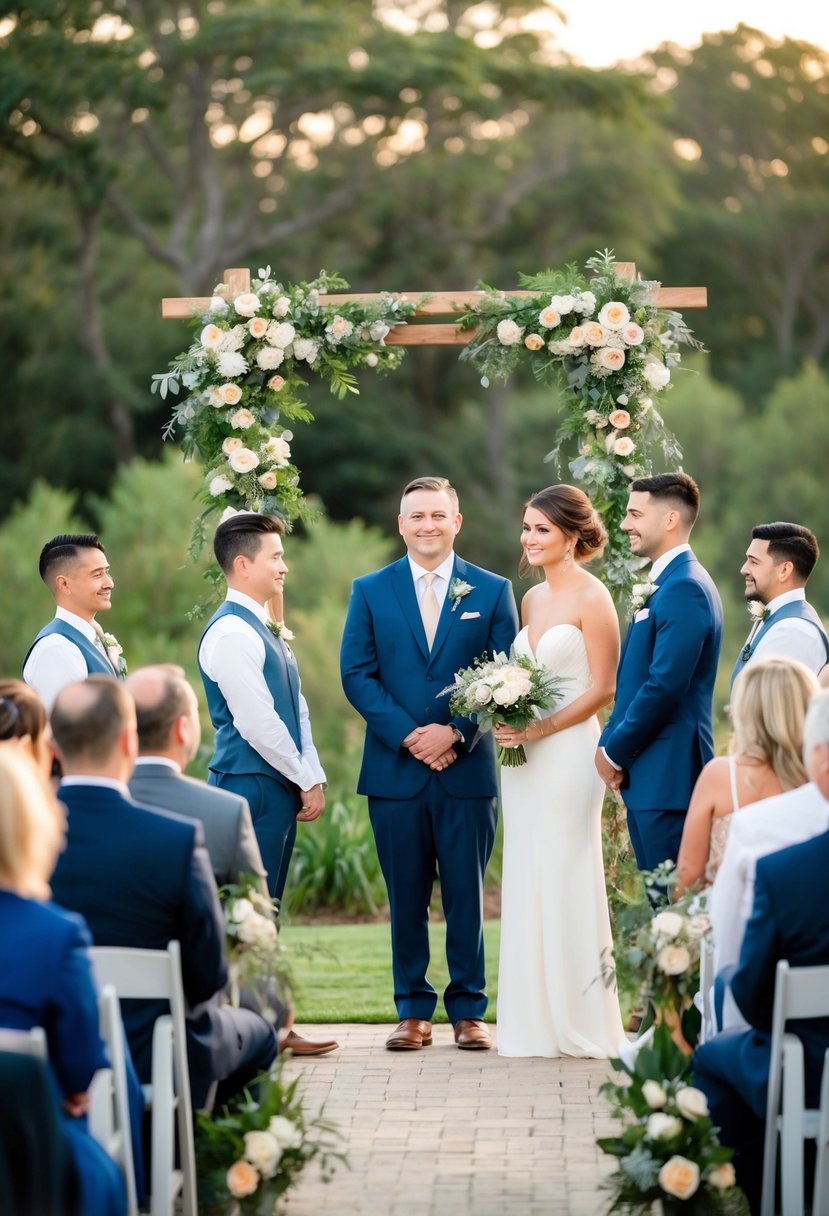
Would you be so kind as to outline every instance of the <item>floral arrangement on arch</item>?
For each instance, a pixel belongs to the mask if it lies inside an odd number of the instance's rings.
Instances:
[[[194,529],[192,551],[197,554],[205,540],[205,518],[217,511],[223,519],[241,510],[279,515],[288,524],[308,513],[291,450],[293,434],[286,423],[313,421],[301,398],[309,372],[320,376],[339,397],[358,392],[355,370],[386,371],[398,367],[405,353],[401,347],[386,347],[385,339],[392,327],[405,322],[417,306],[402,296],[384,293],[374,302],[342,302],[336,306],[320,304],[320,295],[347,289],[348,283],[336,274],[321,273],[314,281],[287,285],[273,279],[267,266],[252,280],[250,292],[231,293],[223,283],[216,286],[207,312],[193,318],[196,340],[170,364],[170,371],[153,376],[151,388],[163,398],[184,391],[165,429],[165,440],[179,434],[186,458],[198,453],[205,468],[204,482],[198,496],[205,509]]]
[[[291,1003],[291,987],[285,949],[279,937],[279,903],[260,890],[255,876],[242,875],[240,883],[224,885],[219,892],[225,918],[226,950],[229,966],[231,1003],[238,1007],[242,988],[255,998],[262,1016],[273,1022],[286,1013]]]
[[[681,363],[680,343],[702,349],[679,313],[654,306],[651,294],[658,282],[617,278],[613,253],[605,250],[586,261],[589,281],[574,267],[519,278],[521,287],[537,295],[511,296],[482,284],[483,299],[460,319],[461,327],[477,329],[474,338],[459,356],[480,371],[485,388],[493,378],[506,379],[521,366],[529,366],[538,381],[562,388],[565,416],[548,459],[560,467],[565,444],[573,441],[578,452],[568,463],[569,474],[589,495],[604,522],[609,537],[603,560],[603,576],[617,595],[628,595],[643,561],[632,554],[619,526],[625,513],[631,480],[652,473],[654,453],[660,452],[666,467],[677,468],[682,457],[679,445],[665,427],[655,399],[670,386],[672,371]]]

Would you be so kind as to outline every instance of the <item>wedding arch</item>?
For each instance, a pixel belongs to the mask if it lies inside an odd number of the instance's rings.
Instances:
[[[313,420],[301,397],[309,375],[319,375],[339,397],[359,392],[355,371],[388,372],[399,366],[408,346],[460,346],[460,359],[472,363],[486,389],[493,378],[505,379],[526,364],[539,382],[557,386],[565,409],[550,454],[560,476],[566,445],[572,449],[566,462],[569,478],[584,488],[603,517],[609,536],[601,573],[618,601],[630,594],[641,561],[632,556],[619,531],[631,479],[651,473],[657,455],[663,467],[678,467],[682,454],[653,400],[670,386],[683,343],[700,348],[679,309],[707,307],[705,287],[669,287],[639,278],[634,263],[617,261],[607,249],[587,261],[584,275],[574,265],[519,278],[520,288],[504,292],[483,284],[478,290],[425,293],[349,293],[342,277],[322,271],[313,281],[284,285],[265,266],[254,278],[247,268],[228,269],[210,297],[164,298],[162,317],[189,321],[197,333],[191,346],[151,381],[161,398],[182,394],[164,431],[165,440],[178,436],[186,456],[200,455],[206,473],[198,497],[205,509],[195,522],[192,546],[197,552],[205,541],[207,521],[245,510],[278,514],[289,524],[308,514],[297,467],[292,463],[290,423]],[[281,621],[281,605],[271,604],[272,616]]]

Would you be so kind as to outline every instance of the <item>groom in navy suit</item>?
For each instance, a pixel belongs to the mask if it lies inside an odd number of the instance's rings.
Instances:
[[[491,1048],[491,1037],[482,1020],[487,1006],[482,921],[482,885],[496,830],[497,784],[492,741],[467,718],[450,718],[449,697],[440,695],[459,671],[484,654],[509,650],[519,628],[514,597],[509,581],[463,561],[452,550],[462,522],[456,492],[444,478],[419,478],[404,488],[398,522],[408,556],[354,582],[342,644],[341,667],[344,693],[368,724],[358,792],[368,796],[370,818],[390,901],[395,998],[400,1024],[387,1040],[389,1050],[415,1050],[431,1043],[431,1018],[438,998],[426,975],[429,963],[428,910],[437,871],[446,921],[446,947],[450,981],[443,1000],[460,1048]]]
[[[651,870],[667,859],[676,861],[690,795],[702,767],[714,756],[712,702],[722,635],[722,603],[713,581],[691,551],[688,539],[699,511],[699,489],[692,478],[679,471],[634,480],[622,529],[628,534],[633,553],[652,560],[649,581],[645,583],[622,650],[614,708],[600,739],[595,764],[606,785],[622,794],[626,806],[629,831],[639,870]]]

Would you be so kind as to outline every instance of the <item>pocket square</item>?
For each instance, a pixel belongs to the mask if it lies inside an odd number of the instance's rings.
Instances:
[[[649,608],[643,607],[635,613],[633,619],[634,623],[645,620],[649,617]]]
[[[461,620],[469,619],[473,619],[480,618],[481,614],[477,611],[473,612],[468,611],[461,614]]]

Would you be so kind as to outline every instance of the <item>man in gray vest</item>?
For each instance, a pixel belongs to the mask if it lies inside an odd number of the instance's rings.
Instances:
[[[96,618],[97,613],[109,611],[114,584],[105,550],[98,537],[92,534],[63,534],[52,539],[42,549],[39,560],[39,574],[55,598],[57,607],[54,619],[39,632],[25,658],[23,670],[24,679],[39,695],[49,711],[61,689],[94,674],[123,678],[126,672],[120,646],[114,636],[104,632]]]
[[[247,799],[265,867],[270,894],[281,899],[296,834],[296,822],[317,820],[324,810],[325,775],[314,745],[307,705],[302,695],[296,661],[287,644],[269,618],[267,602],[282,591],[286,569],[282,540],[284,525],[277,518],[242,511],[217,527],[213,551],[227,581],[227,598],[208,623],[199,645],[198,659],[215,736],[209,783]]]
[[[732,672],[732,682],[755,657],[779,656],[800,660],[817,675],[829,661],[829,638],[818,614],[805,600],[805,587],[819,556],[819,547],[814,534],[805,526],[788,522],[775,522],[754,527],[744,563],[740,572],[745,578],[745,595],[754,624]]]

